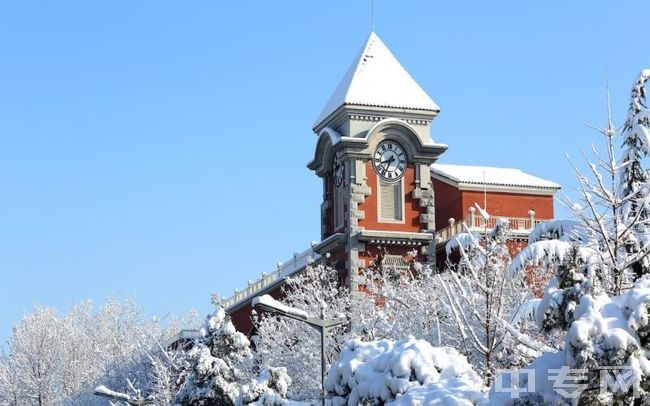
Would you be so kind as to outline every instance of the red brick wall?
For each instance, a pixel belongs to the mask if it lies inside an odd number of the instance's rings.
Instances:
[[[455,220],[459,220],[465,217],[462,207],[462,194],[458,189],[446,183],[433,178],[432,177],[432,182],[434,190],[435,212],[436,230],[443,229],[449,225],[448,220],[453,217]]]
[[[553,208],[553,196],[525,194],[494,192],[487,192],[487,211],[494,216],[517,217],[528,217],[528,211],[532,209],[536,212],[536,218],[543,219],[552,219],[554,215]],[[470,208],[477,202],[482,208],[484,205],[484,193],[477,191],[461,191],[462,197],[462,207],[463,217],[467,216]]]
[[[231,320],[236,329],[241,332],[249,336],[250,336],[253,331],[253,325],[251,319],[251,315],[252,307],[249,303],[230,314]],[[281,286],[279,286],[272,291],[267,293],[276,299],[282,299],[282,293]]]
[[[528,217],[528,211],[532,209],[536,212],[535,217],[539,219],[554,219],[553,196],[517,193],[492,192],[487,191],[487,208],[489,213],[494,216],[517,217]],[[484,206],[484,193],[480,191],[462,191],[453,186],[434,178],[432,180],[435,194],[436,224],[437,231],[449,225],[448,221],[451,216],[458,221],[468,216],[470,207],[477,203],[482,207]]]
[[[357,207],[365,212],[365,218],[359,221],[359,226],[364,227],[369,230],[401,231],[408,232],[419,232],[422,227],[419,220],[419,216],[421,213],[418,200],[412,198],[415,185],[415,170],[412,165],[408,166],[403,179],[404,184],[405,202],[405,222],[400,224],[392,223],[379,223],[378,218],[377,195],[378,195],[377,180],[377,176],[370,161],[367,161],[366,166],[367,183],[371,190],[371,195],[366,197],[365,201]]]
[[[252,308],[249,301],[249,303],[230,314],[231,319],[236,329],[250,337],[253,332],[253,324],[251,320],[251,314]],[[331,253],[330,257],[326,260],[326,264],[334,266],[339,270],[339,282],[344,286],[347,282],[347,271],[344,269],[347,258],[347,253],[344,247],[341,247],[341,249]],[[284,285],[282,284],[277,287],[270,292],[266,292],[274,298],[279,300],[283,299],[285,295],[282,289]]]

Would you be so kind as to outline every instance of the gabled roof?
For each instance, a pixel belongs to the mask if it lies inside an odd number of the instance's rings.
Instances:
[[[504,188],[531,189],[545,189],[551,191],[557,191],[562,187],[554,182],[534,176],[517,169],[479,166],[439,164],[433,164],[431,167],[432,175],[442,180],[453,183],[460,188],[466,187],[473,188],[478,185],[493,186]]]
[[[350,105],[374,107],[386,107],[421,110],[440,111],[438,106],[415,81],[399,62],[376,34],[372,32],[363,48],[346,73],[314,124],[314,128],[342,105]]]

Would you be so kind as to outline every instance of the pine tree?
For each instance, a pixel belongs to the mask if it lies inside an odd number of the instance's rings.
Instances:
[[[185,381],[175,398],[175,404],[186,406],[218,406],[251,404],[268,405],[282,405],[286,403],[285,397],[291,381],[284,368],[263,368],[257,376],[253,375],[252,353],[248,338],[236,330],[223,308],[217,307],[214,313],[208,316],[201,330],[201,336],[187,355],[189,366]]]
[[[188,355],[191,369],[185,383],[176,397],[176,403],[189,406],[202,406],[234,404],[239,395],[239,382],[248,379],[247,371],[252,357],[249,340],[241,333],[236,331],[234,326],[222,308],[218,308],[213,314],[207,318],[201,330],[201,337]]]
[[[619,196],[622,203],[620,210],[621,221],[625,231],[625,251],[632,256],[638,256],[641,251],[650,241],[648,237],[648,230],[650,218],[650,186],[648,173],[642,168],[642,158],[648,155],[650,151],[650,112],[645,104],[646,98],[646,84],[650,76],[650,70],[643,70],[633,85],[628,115],[623,128],[623,152],[620,164],[620,189]],[[637,278],[650,271],[650,260],[643,255],[630,265]]]

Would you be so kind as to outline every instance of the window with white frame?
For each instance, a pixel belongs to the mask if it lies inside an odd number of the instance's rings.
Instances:
[[[379,189],[378,198],[378,204],[379,222],[404,222],[404,205],[403,178],[396,182],[388,182],[378,179],[378,185]]]

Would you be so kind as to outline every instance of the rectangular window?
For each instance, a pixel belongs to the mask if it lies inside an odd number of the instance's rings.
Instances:
[[[335,203],[334,207],[335,215],[335,230],[337,230],[343,226],[344,220],[344,192],[343,188],[335,188]]]
[[[391,183],[378,179],[379,191],[378,201],[379,207],[379,221],[384,222],[404,222],[404,212],[403,179],[401,179],[397,182]]]

